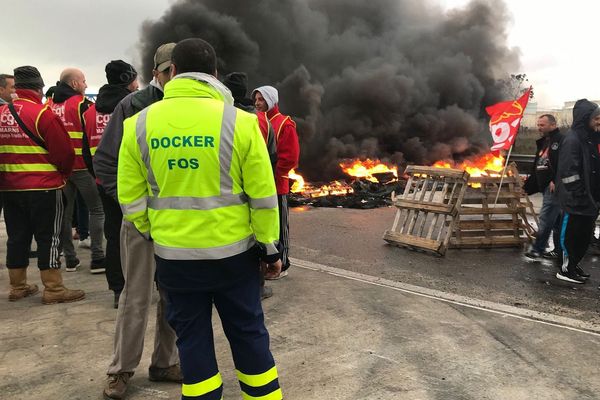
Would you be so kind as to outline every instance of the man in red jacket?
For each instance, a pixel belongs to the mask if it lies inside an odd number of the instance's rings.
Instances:
[[[0,106],[0,190],[3,194],[6,229],[8,234],[6,263],[9,273],[11,289],[8,298],[12,302],[37,293],[39,287],[27,284],[26,272],[29,262],[29,249],[33,236],[37,243],[38,266],[45,289],[42,298],[43,304],[50,304],[82,300],[86,294],[80,290],[70,290],[64,287],[60,269],[58,242],[63,211],[62,189],[73,168],[75,153],[68,134],[60,119],[47,107],[41,104],[44,82],[36,67],[24,66],[14,70],[17,97],[11,105]]]
[[[60,117],[71,138],[76,153],[73,171],[63,190],[66,201],[65,212],[61,235],[61,242],[66,263],[65,271],[76,272],[80,264],[73,242],[72,233],[72,222],[74,202],[78,190],[89,210],[91,247],[92,258],[90,268],[92,274],[105,273],[105,256],[103,246],[103,235],[104,213],[97,187],[94,179],[86,167],[85,158],[89,158],[91,149],[83,132],[83,113],[93,104],[85,96],[85,91],[87,87],[85,76],[81,70],[74,68],[67,68],[62,73],[53,95],[48,104],[54,113]]]
[[[258,112],[265,112],[275,131],[275,135],[277,154],[277,159],[275,167],[275,179],[279,203],[280,227],[279,249],[281,254],[281,259],[283,264],[281,273],[277,279],[287,276],[290,264],[288,256],[289,250],[289,213],[287,197],[289,193],[289,180],[288,175],[291,170],[297,167],[299,158],[299,144],[295,122],[288,116],[281,114],[278,105],[278,90],[271,86],[263,86],[256,89],[252,92],[252,98]]]

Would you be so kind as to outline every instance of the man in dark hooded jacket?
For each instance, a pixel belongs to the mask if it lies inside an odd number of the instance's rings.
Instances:
[[[573,125],[566,135],[560,148],[557,179],[558,198],[563,212],[563,219],[561,233],[561,246],[563,250],[563,261],[561,269],[557,274],[557,278],[572,283],[582,283],[590,276],[579,265],[586,252],[590,242],[598,213],[600,202],[600,156],[599,152],[600,136],[600,109],[597,104],[591,102],[586,99],[576,101],[573,111]]]
[[[125,398],[130,379],[141,360],[144,344],[144,339],[152,300],[155,270],[156,269],[153,244],[142,236],[131,222],[123,221],[120,234],[122,267],[125,280],[123,290],[120,297],[116,321],[113,357],[107,372],[108,379],[102,393],[105,399],[121,400]],[[163,98],[163,88],[170,78],[171,53],[176,43],[168,43],[160,46],[156,51],[154,58],[153,79],[147,87],[123,98],[115,108],[105,129],[93,160],[95,172],[100,181],[106,195],[117,201],[117,178],[118,156],[123,134],[123,121]],[[154,347],[149,369],[149,380],[154,381],[165,381],[181,383],[182,379],[176,345],[176,334],[165,319],[166,294],[160,289],[157,307]]]
[[[84,128],[89,145],[89,154],[84,154],[84,160],[89,171],[95,176],[93,169],[92,161],[101,138],[115,108],[124,97],[137,90],[139,86],[137,78],[137,72],[133,66],[121,60],[113,60],[106,65],[105,70],[108,83],[100,88],[96,101],[83,115],[85,123]],[[124,280],[120,258],[120,231],[122,220],[122,214],[119,204],[110,196],[105,193],[98,179],[96,180],[105,215],[104,226],[104,234],[107,241],[106,246],[105,259],[106,277],[109,289],[114,292],[114,307],[117,308],[120,295],[124,285]]]

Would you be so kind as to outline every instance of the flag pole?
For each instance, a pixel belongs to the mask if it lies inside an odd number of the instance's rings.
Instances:
[[[502,173],[500,182],[494,203],[494,206],[496,206],[499,196],[503,182],[504,177],[508,166],[509,160],[512,150],[514,146],[514,141],[510,148],[505,161],[505,165]]]

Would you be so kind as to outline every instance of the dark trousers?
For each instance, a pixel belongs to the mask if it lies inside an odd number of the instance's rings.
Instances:
[[[47,191],[25,191],[3,192],[4,214],[8,238],[7,243],[7,259],[6,264],[8,268],[22,268],[29,266],[29,254],[32,238],[35,238],[37,245],[38,266],[40,270],[60,269],[59,252],[59,237],[64,208],[61,190],[51,190]]]
[[[74,217],[74,224],[79,235],[79,240],[83,240],[89,238],[89,209],[88,209],[81,193],[78,190],[75,200]]]
[[[586,216],[564,213],[562,222],[561,237],[561,246],[563,250],[563,256],[562,271],[565,273],[569,272],[574,273],[575,269],[583,258],[589,246],[595,226],[596,216]]]
[[[124,285],[124,277],[121,263],[120,252],[120,234],[122,221],[123,217],[121,209],[118,203],[111,197],[106,194],[103,188],[99,184],[98,189],[105,215],[104,224],[104,235],[106,239],[105,261],[106,277],[109,289],[115,292],[122,292]]]
[[[288,195],[278,195],[279,216],[280,230],[278,249],[280,251],[282,263],[282,270],[284,271],[290,268],[289,253],[289,218]]]
[[[222,382],[216,360],[212,327],[212,308],[214,304],[219,314],[223,328],[230,345],[242,392],[254,399],[269,395],[268,399],[277,400],[282,399],[277,373],[272,355],[269,348],[269,336],[264,323],[264,317],[259,295],[260,275],[257,267],[247,279],[236,280],[232,285],[217,285],[213,290],[185,291],[170,291],[161,285],[162,289],[166,291],[167,305],[167,320],[177,334],[177,344],[183,376],[182,399],[220,400],[222,396]],[[157,259],[157,267],[161,269],[161,261]]]

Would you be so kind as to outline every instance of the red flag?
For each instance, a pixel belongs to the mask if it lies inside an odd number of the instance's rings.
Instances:
[[[523,114],[528,102],[530,96],[531,88],[529,88],[518,100],[501,102],[485,108],[490,117],[490,130],[494,143],[491,148],[492,151],[507,150],[512,146],[515,140]]]

